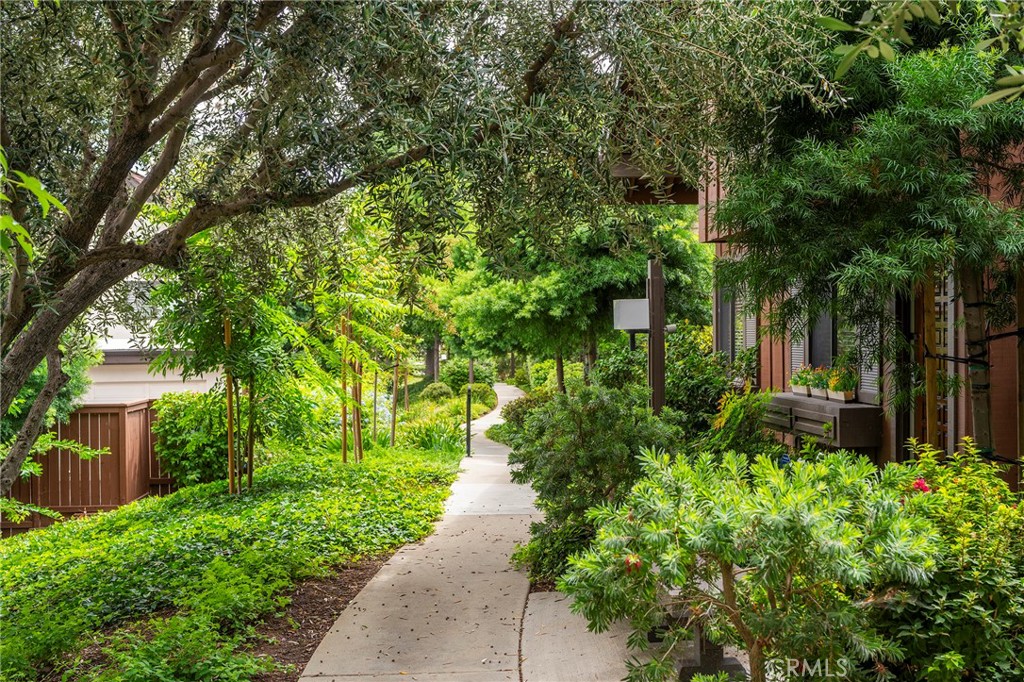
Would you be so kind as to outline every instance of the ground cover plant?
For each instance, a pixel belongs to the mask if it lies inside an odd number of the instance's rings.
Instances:
[[[110,512],[28,533],[0,543],[4,613],[0,651],[7,680],[36,680],[43,672],[86,680],[244,680],[270,663],[239,651],[252,620],[280,607],[274,600],[299,577],[349,559],[388,551],[429,533],[457,472],[458,451],[373,450],[362,464],[343,466],[339,455],[297,453],[282,456],[256,472],[254,487],[240,496],[227,496],[225,481],[187,487],[167,497],[145,499]],[[102,666],[76,662],[76,652],[97,640],[105,652]]]

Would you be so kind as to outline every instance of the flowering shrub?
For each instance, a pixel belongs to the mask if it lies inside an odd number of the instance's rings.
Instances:
[[[908,494],[899,466],[879,472],[868,459],[841,453],[822,454],[817,461],[801,460],[783,469],[763,455],[751,464],[746,456],[732,452],[719,458],[708,453],[695,459],[648,453],[642,457],[643,478],[616,504],[604,504],[587,516],[599,529],[590,551],[571,559],[559,587],[574,598],[574,610],[584,615],[598,632],[607,628],[614,619],[630,618],[634,631],[629,643],[635,648],[646,647],[646,633],[667,623],[666,645],[650,664],[631,666],[631,680],[669,679],[676,671],[668,657],[674,643],[687,636],[689,622],[699,620],[710,640],[742,646],[750,655],[752,682],[764,682],[770,657],[810,660],[886,661],[898,656],[894,632],[879,632],[867,607],[895,586],[923,586],[934,566],[936,547],[930,523],[900,503]]]
[[[885,666],[897,679],[948,682],[967,680],[1006,682],[1024,680],[1024,510],[1000,475],[999,467],[983,460],[969,439],[964,442],[961,451],[948,457],[929,445],[910,442],[914,461],[892,469],[899,474],[892,479],[909,513],[932,522],[938,537],[937,569],[929,582],[907,587],[874,604],[874,617],[879,628],[905,652],[902,662]]]

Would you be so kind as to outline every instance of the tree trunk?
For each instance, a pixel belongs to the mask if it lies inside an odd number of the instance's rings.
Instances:
[[[229,494],[233,494],[235,490],[235,463],[234,438],[233,381],[230,366],[226,366],[225,373],[226,407],[227,455]],[[224,323],[224,341],[226,350],[231,348],[231,320],[225,316]]]
[[[236,430],[235,437],[235,443],[243,443],[243,456],[244,454],[244,445],[245,441],[242,435],[242,427],[243,423],[242,416],[241,385],[239,380],[235,378],[235,385],[233,390],[236,406],[236,411],[235,426]],[[236,455],[235,459],[236,469],[236,491],[240,493],[242,491],[243,473],[243,457],[238,456],[236,445]]]
[[[984,296],[983,273],[969,267],[962,267],[957,270],[963,299],[965,323],[964,327],[969,363],[969,372],[974,441],[978,449],[983,453],[993,453],[990,378],[989,343],[987,338],[986,319],[984,308]]]
[[[36,397],[11,449],[0,466],[0,497],[7,496],[20,475],[22,465],[44,426],[46,414],[57,394],[69,380],[69,376],[63,371],[61,354],[59,350],[53,350],[47,358],[47,377],[43,387]]]
[[[436,369],[435,365],[437,352],[436,341],[432,341],[426,346],[425,357],[425,375],[432,382],[437,381]]]
[[[435,382],[439,380],[440,370],[440,366],[441,344],[440,337],[436,336],[434,338],[434,359],[433,374]]]
[[[516,371],[516,357],[514,352],[510,352],[510,363],[509,365],[510,379],[514,380],[515,375]]]
[[[565,382],[564,367],[563,358],[561,352],[557,352],[555,358],[556,368],[557,390],[561,393],[566,393]]]
[[[390,442],[391,448],[395,446],[396,439],[397,417],[399,369],[397,357],[396,356],[393,374],[392,399],[392,408],[390,430]]]
[[[749,648],[748,652],[750,668],[750,682],[766,682],[766,661],[763,649],[760,644],[755,644]]]
[[[353,411],[353,446],[354,460],[359,463],[363,458],[362,417],[362,366],[361,362],[354,362],[354,391],[355,405]]]

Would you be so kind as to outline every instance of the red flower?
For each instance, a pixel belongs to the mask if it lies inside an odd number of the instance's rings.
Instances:
[[[930,488],[927,483],[922,477],[918,477],[914,482],[912,486],[914,489],[923,493],[927,493],[930,492]]]
[[[639,570],[642,566],[642,560],[635,554],[629,554],[625,559],[626,574],[630,574]]]

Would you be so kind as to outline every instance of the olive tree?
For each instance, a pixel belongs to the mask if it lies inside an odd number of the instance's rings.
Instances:
[[[68,216],[46,222],[16,201],[13,207],[35,243],[35,259],[20,258],[0,282],[6,290],[0,345],[0,415],[71,324],[145,266],[178,267],[190,237],[222,222],[241,223],[267,210],[316,206],[342,193],[382,185],[394,216],[415,200],[437,209],[469,205],[477,215],[484,244],[499,249],[510,233],[532,225],[548,243],[598,204],[621,199],[622,186],[609,169],[624,157],[657,178],[666,172],[696,184],[705,159],[730,141],[752,148],[770,115],[767,104],[786,94],[822,103],[820,92],[802,83],[823,83],[817,3],[805,0],[754,7],[686,0],[664,3],[589,3],[576,0],[460,3],[372,2],[302,2],[274,0],[83,2],[39,3],[23,0],[0,5],[0,35],[3,97],[0,134],[13,166],[37,177],[68,206]],[[9,451],[0,472],[0,494],[9,490],[28,446]],[[452,225],[395,221],[413,237],[431,239]],[[29,419],[18,444],[33,442],[41,421]],[[155,205],[167,220],[148,220]],[[407,182],[389,182],[400,172]],[[42,390],[44,404],[55,391]]]

